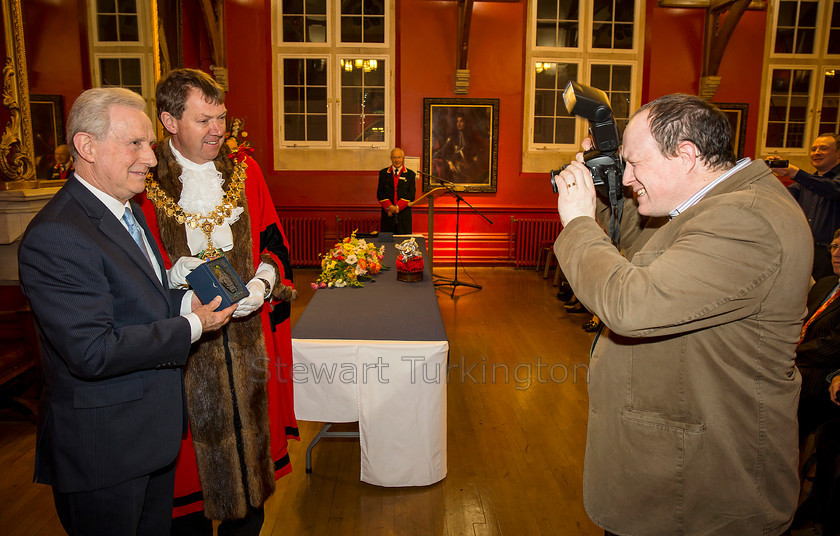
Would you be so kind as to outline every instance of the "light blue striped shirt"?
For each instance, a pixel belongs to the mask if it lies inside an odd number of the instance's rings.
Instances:
[[[700,201],[709,191],[735,173],[748,165],[751,161],[751,159],[747,157],[738,161],[735,166],[716,179],[705,186],[669,213],[670,218],[672,219]]]

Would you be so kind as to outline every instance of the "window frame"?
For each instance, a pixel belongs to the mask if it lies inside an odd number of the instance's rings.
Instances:
[[[112,87],[102,85],[100,59],[140,59],[140,69],[142,93],[143,96],[154,94],[154,82],[148,77],[149,65],[149,59],[147,54],[140,52],[131,53],[117,52],[95,52],[93,55],[93,62],[94,68],[93,75],[96,83],[96,87]]]
[[[768,21],[768,26],[771,30],[770,34],[769,55],[771,59],[782,61],[790,60],[792,58],[809,59],[813,60],[818,58],[824,54],[827,44],[824,27],[819,24],[826,15],[826,2],[818,1],[817,25],[814,40],[814,52],[809,54],[791,53],[775,53],[779,7],[780,9],[782,3],[778,0],[775,4],[775,9],[768,9],[769,20]]]
[[[384,142],[376,142],[362,141],[358,142],[341,140],[341,99],[340,95],[342,87],[341,84],[341,67],[340,63],[342,59],[357,58],[359,54],[340,54],[335,59],[334,65],[335,81],[334,89],[337,94],[333,100],[336,104],[337,108],[336,127],[337,136],[336,141],[338,148],[355,148],[366,147],[374,143],[381,144],[387,142],[388,118],[393,115],[392,110],[389,114],[389,108],[387,95],[391,86],[391,74],[390,57],[386,55],[373,56],[368,54],[364,55],[364,59],[375,59],[378,61],[385,61],[386,68],[384,74],[385,79],[383,89],[386,95],[386,101],[383,112],[383,119],[385,123],[386,134]]]
[[[389,30],[393,25],[393,20],[395,6],[392,0],[384,0],[385,8],[384,25],[385,23],[385,34],[383,43],[368,43],[344,42],[340,40],[341,30],[341,1],[327,0],[328,2],[333,2],[333,14],[335,23],[333,29],[333,34],[335,46],[341,48],[377,48],[386,50],[390,48],[391,44],[391,40],[396,37]],[[328,22],[328,35],[330,34],[329,27],[329,19]]]
[[[141,0],[136,0],[138,23],[138,41],[109,41],[99,40],[97,15],[99,15],[95,0],[88,1],[88,12],[89,34],[91,46],[96,48],[103,47],[144,47],[149,46],[153,39],[151,28],[152,9],[153,10],[151,3]]]
[[[92,87],[102,87],[101,72],[99,62],[99,58],[113,58],[117,59],[140,58],[141,62],[141,80],[142,96],[146,102],[146,113],[156,125],[156,111],[154,89],[156,78],[155,74],[159,71],[159,60],[157,48],[157,28],[153,21],[157,20],[157,11],[154,3],[137,0],[138,30],[138,41],[134,42],[116,41],[99,41],[97,19],[98,13],[95,0],[87,2],[89,63]]]
[[[275,170],[361,170],[380,169],[383,161],[387,162],[395,141],[395,97],[394,81],[396,55],[391,44],[396,37],[394,15],[397,0],[385,0],[385,43],[340,43],[340,0],[328,0],[327,43],[291,43],[282,41],[282,0],[272,0],[271,6],[273,113],[272,127],[275,141],[273,166]],[[341,141],[341,115],[340,106],[341,92],[340,59],[349,57],[356,58],[360,57],[385,61],[385,104],[384,113],[385,125],[384,140],[380,142],[355,142]],[[283,117],[285,104],[282,71],[283,59],[290,57],[315,57],[327,59],[327,91],[328,139],[324,142],[304,142],[285,140]]]
[[[811,77],[809,82],[807,111],[803,135],[803,141],[804,147],[799,148],[785,147],[770,147],[766,145],[766,138],[769,127],[770,101],[773,94],[769,89],[765,91],[762,100],[763,117],[761,143],[761,153],[771,152],[775,154],[802,155],[808,156],[810,144],[813,138],[810,134],[815,128],[816,116],[814,112],[816,99],[818,72],[816,66],[799,64],[779,63],[768,66],[767,71],[768,82],[773,70],[792,70],[811,71]]]
[[[629,49],[605,49],[592,47],[593,15],[591,2],[578,1],[580,17],[580,38],[577,47],[536,47],[536,14],[537,0],[528,0],[527,41],[530,45],[526,51],[524,80],[523,111],[524,115],[522,141],[522,171],[538,173],[545,172],[571,160],[580,149],[580,143],[588,133],[588,121],[577,117],[575,121],[575,142],[570,144],[533,143],[535,86],[535,66],[538,61],[558,63],[578,63],[579,82],[588,84],[592,65],[626,65],[631,67],[630,115],[640,106],[644,53],[642,49],[645,19],[644,0],[636,0],[634,8],[634,26],[633,47]]]
[[[814,54],[800,54],[796,53],[782,54],[775,52],[776,29],[780,2],[773,3],[773,9],[768,9],[765,39],[765,56],[762,69],[762,93],[760,99],[756,145],[756,155],[778,155],[788,159],[795,165],[809,169],[810,163],[809,156],[811,143],[819,134],[819,115],[821,111],[825,73],[828,68],[840,71],[840,54],[827,54],[830,31],[830,8],[840,6],[836,0],[829,2],[818,2],[818,9]],[[809,101],[802,147],[769,147],[766,141],[769,124],[772,72],[780,69],[812,70],[812,74],[808,95]]]
[[[330,68],[330,59],[329,55],[312,53],[310,54],[278,54],[276,58],[277,67],[276,68],[277,78],[282,81],[283,75],[283,60],[288,59],[325,59],[327,63],[326,75],[327,79],[327,129],[328,133],[334,130],[333,114],[330,112],[334,105],[333,85],[330,78],[334,78],[334,70]],[[284,128],[280,128],[281,136],[277,137],[279,147],[296,148],[300,147],[323,148],[327,148],[331,147],[329,138],[326,140],[302,141],[298,140],[286,140],[284,133]],[[285,99],[283,93],[284,86],[280,83],[279,87],[278,100],[278,116],[274,119],[279,123],[278,127],[283,125],[283,119]]]

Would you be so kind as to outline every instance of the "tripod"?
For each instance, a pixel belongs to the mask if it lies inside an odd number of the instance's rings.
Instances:
[[[480,216],[489,223],[494,223],[471,205],[446,183],[452,183],[436,177],[430,177],[436,179],[446,188],[448,192],[456,198],[456,232],[455,255],[455,274],[454,279],[442,278],[438,278],[434,283],[434,287],[445,286],[452,286],[452,291],[450,296],[454,296],[455,289],[459,286],[464,286],[481,290],[481,285],[470,283],[462,282],[458,280],[458,261],[460,213],[460,206],[461,202],[465,203],[474,212]]]

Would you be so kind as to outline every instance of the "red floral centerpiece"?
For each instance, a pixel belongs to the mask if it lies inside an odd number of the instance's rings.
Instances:
[[[418,246],[414,238],[412,238],[395,245],[400,252],[396,261],[397,275],[397,279],[401,281],[411,282],[422,281],[423,279],[424,262]]]

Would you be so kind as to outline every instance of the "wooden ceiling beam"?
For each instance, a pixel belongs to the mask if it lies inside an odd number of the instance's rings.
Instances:
[[[731,37],[738,23],[750,4],[751,0],[713,0],[706,11],[705,30],[701,76],[716,76],[718,72],[722,58]],[[722,23],[720,19],[723,13],[727,13]]]
[[[467,69],[470,29],[474,0],[458,0],[457,4],[458,8],[458,47],[456,53],[456,69]]]

